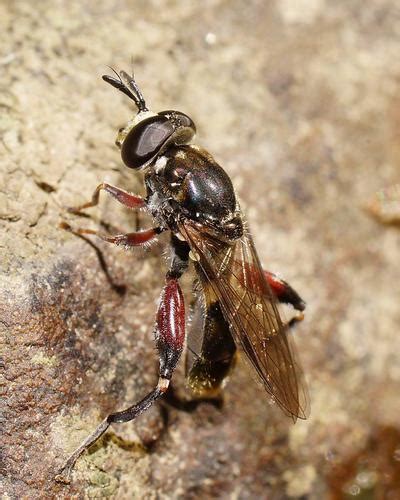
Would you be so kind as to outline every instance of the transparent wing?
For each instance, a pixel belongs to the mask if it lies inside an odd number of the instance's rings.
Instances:
[[[308,410],[308,400],[301,369],[296,357],[287,328],[281,320],[276,304],[276,300],[264,276],[251,236],[247,233],[232,245],[203,230],[201,225],[186,220],[179,228],[191,247],[191,251],[208,283],[219,300],[225,317],[229,324],[236,342],[241,346],[254,367],[264,387],[284,412],[295,420],[299,418],[306,419]]]

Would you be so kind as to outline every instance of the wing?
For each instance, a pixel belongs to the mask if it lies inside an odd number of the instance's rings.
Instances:
[[[253,365],[266,390],[287,415],[291,416],[294,421],[298,418],[306,419],[307,415],[308,398],[300,366],[296,359],[295,352],[287,333],[287,327],[283,324],[278,311],[275,298],[264,276],[251,236],[246,231],[241,239],[229,244],[205,231],[197,223],[186,220],[178,227],[190,246],[192,253],[207,282],[220,302],[223,313],[229,324],[236,342],[240,345]]]

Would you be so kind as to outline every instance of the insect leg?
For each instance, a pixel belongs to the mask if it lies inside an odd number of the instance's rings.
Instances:
[[[146,230],[124,234],[120,234],[112,236],[92,229],[79,228],[73,229],[70,225],[65,222],[61,224],[61,228],[78,235],[86,235],[84,234],[94,235],[107,242],[126,247],[133,247],[145,245],[155,239],[157,235],[164,231],[160,227],[152,228]]]
[[[265,270],[259,269],[253,264],[242,264],[237,261],[235,271],[236,273],[236,277],[243,286],[258,294],[265,295],[270,299],[271,291],[279,302],[293,305],[294,309],[301,311],[305,310],[306,304],[295,290],[285,281],[273,273]],[[265,286],[264,279],[268,282],[269,288]]]
[[[304,318],[304,314],[302,313],[292,318],[286,323],[283,325],[285,326],[289,329],[294,327],[297,323],[301,322]]]
[[[55,480],[67,483],[72,469],[80,455],[99,439],[112,423],[120,423],[133,420],[147,409],[167,391],[173,372],[180,357],[183,347],[185,335],[185,312],[183,295],[177,278],[167,274],[166,283],[162,292],[156,320],[155,342],[159,353],[160,364],[158,384],[144,399],[122,411],[111,414],[104,419],[101,423],[81,444],[71,455],[60,470]]]
[[[76,207],[69,207],[68,210],[71,213],[78,214],[84,209],[96,206],[99,202],[100,191],[104,190],[105,191],[112,196],[119,202],[125,206],[131,209],[135,209],[144,208],[146,205],[145,199],[140,196],[129,193],[128,192],[104,182],[99,184],[93,193],[91,201],[83,204]]]
[[[60,470],[55,480],[62,482],[68,482],[71,471],[79,457],[93,444],[100,438],[112,423],[120,423],[133,420],[147,409],[167,391],[174,370],[180,358],[185,338],[185,311],[183,295],[178,280],[187,267],[189,250],[184,247],[185,244],[174,237],[178,243],[176,249],[173,244],[174,253],[171,266],[166,276],[166,283],[161,293],[156,319],[155,341],[159,354],[160,365],[159,370],[159,378],[157,386],[141,401],[122,411],[114,413],[105,418],[101,423],[81,444],[71,455]]]
[[[264,275],[270,286],[274,294],[279,302],[290,304],[297,310],[302,311],[305,309],[306,305],[297,292],[285,281],[281,279],[273,273],[264,270]]]

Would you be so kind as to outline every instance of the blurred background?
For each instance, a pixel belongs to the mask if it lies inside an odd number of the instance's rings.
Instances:
[[[400,227],[400,194],[395,187],[400,181],[400,8],[396,0],[267,0],[145,1],[103,0],[98,2],[2,1],[0,5],[0,222],[1,269],[0,294],[1,370],[3,374],[2,469],[4,498],[90,498],[371,499],[400,499],[400,356],[398,346],[400,318]],[[292,424],[256,385],[246,364],[240,361],[226,388],[223,409],[202,403],[191,414],[160,404],[134,422],[115,427],[78,462],[70,485],[59,485],[52,478],[66,457],[106,414],[138,401],[156,382],[158,361],[152,340],[153,321],[165,271],[162,242],[144,256],[74,236],[58,228],[61,221],[97,229],[100,223],[125,231],[150,222],[140,215],[140,220],[105,197],[86,219],[69,216],[62,207],[86,202],[102,180],[143,194],[142,178],[124,167],[114,143],[117,130],[134,114],[132,102],[100,80],[109,65],[129,72],[132,67],[151,110],[178,109],[193,117],[198,131],[196,143],[208,149],[231,176],[245,211],[263,266],[287,279],[307,302],[305,321],[293,332],[310,391],[311,418]],[[186,397],[182,362],[175,379],[176,391]]]

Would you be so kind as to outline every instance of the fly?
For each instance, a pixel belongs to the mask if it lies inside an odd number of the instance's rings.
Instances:
[[[120,149],[123,162],[128,168],[143,171],[147,197],[135,195],[107,183],[99,184],[90,201],[68,211],[76,214],[98,204],[100,192],[104,190],[127,208],[147,210],[153,217],[154,227],[143,231],[117,235],[110,235],[87,229],[75,230],[80,234],[93,234],[110,243],[127,247],[145,246],[163,232],[170,231],[171,263],[165,279],[156,316],[155,340],[160,362],[158,384],[145,398],[126,409],[107,416],[70,456],[58,474],[57,480],[68,482],[71,471],[80,455],[101,437],[112,423],[126,422],[135,419],[166,393],[176,366],[180,358],[186,341],[188,349],[186,367],[188,385],[198,397],[212,397],[219,393],[234,364],[237,348],[242,349],[249,359],[266,391],[285,413],[294,419],[307,417],[307,399],[301,369],[295,356],[288,330],[302,318],[305,304],[296,291],[286,282],[262,268],[251,235],[248,230],[230,178],[207,151],[191,143],[197,130],[191,118],[182,112],[170,110],[154,113],[149,110],[133,76],[122,71],[114,76],[104,75],[103,79],[135,102],[138,112],[118,133],[116,143]],[[179,281],[191,261],[196,273],[195,300],[191,325],[187,335],[185,331],[185,304]],[[287,323],[282,321],[278,309],[278,302],[289,304],[300,313]]]

